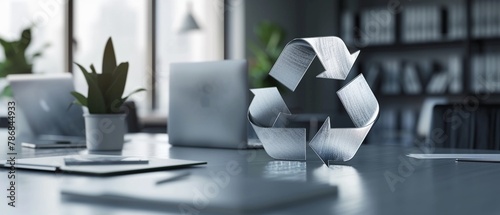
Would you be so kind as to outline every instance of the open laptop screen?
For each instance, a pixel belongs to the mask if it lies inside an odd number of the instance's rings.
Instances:
[[[18,124],[19,128],[23,130],[25,135],[27,129],[31,130],[31,138],[62,136],[85,137],[83,113],[81,107],[75,106],[68,108],[73,100],[70,92],[74,90],[73,81],[71,74],[24,74],[22,75],[9,75],[7,78],[12,89],[15,100],[18,108],[22,113],[24,120],[27,124]]]

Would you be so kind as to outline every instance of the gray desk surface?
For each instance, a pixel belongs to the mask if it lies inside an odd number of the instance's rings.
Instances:
[[[170,170],[173,171],[189,171],[193,174],[202,174],[224,168],[226,163],[236,161],[243,168],[242,176],[253,178],[257,177],[278,180],[294,180],[309,183],[324,182],[338,186],[338,194],[332,197],[317,199],[300,204],[296,204],[269,211],[268,214],[500,214],[500,205],[498,200],[500,195],[500,163],[459,163],[448,160],[430,160],[420,161],[407,158],[406,153],[418,153],[420,149],[385,145],[363,145],[354,159],[343,165],[333,165],[328,168],[310,151],[306,162],[272,160],[263,150],[236,150],[172,147],[165,142],[164,138],[145,135],[136,135],[133,142],[125,144],[123,155],[143,155],[159,157],[208,161],[208,165],[187,169]],[[0,206],[1,214],[49,214],[53,215],[62,214],[179,214],[179,211],[152,211],[134,207],[99,205],[70,201],[60,196],[60,184],[64,179],[87,177],[67,174],[18,170],[17,175],[17,208],[7,207],[6,190],[7,169],[0,169],[0,184],[2,200]],[[81,153],[87,152],[80,149],[37,150],[22,148],[18,157],[35,157]],[[463,152],[477,153],[481,152],[500,153],[495,151],[452,150],[447,149],[430,149],[434,152]],[[0,159],[6,159],[7,146],[4,144],[0,146]],[[93,178],[97,184],[103,178]]]

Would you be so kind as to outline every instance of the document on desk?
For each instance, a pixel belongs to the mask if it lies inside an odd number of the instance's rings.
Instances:
[[[202,214],[209,211],[218,214],[224,213],[231,214],[238,214],[244,212],[257,212],[268,209],[287,206],[317,199],[322,197],[335,196],[337,192],[337,187],[326,184],[319,184],[289,181],[275,181],[256,178],[243,178],[218,172],[211,176],[176,173],[152,173],[122,177],[115,177],[97,181],[91,178],[86,181],[79,180],[65,181],[61,193],[66,200],[88,203],[94,203],[110,205],[126,205],[148,210],[159,210],[165,212],[180,213],[197,211]],[[170,178],[174,179],[164,183],[157,183]]]
[[[197,165],[206,164],[206,162],[200,161],[195,161],[172,159],[163,159],[155,158],[139,159],[141,162],[135,162],[131,164],[101,164],[97,167],[95,163],[87,165],[80,164],[80,165],[65,164],[65,158],[71,158],[76,155],[71,156],[58,156],[34,158],[26,158],[17,160],[15,166],[18,169],[25,169],[47,171],[56,171],[79,174],[104,176],[149,172]],[[81,159],[86,158],[90,160],[109,158],[107,159],[118,158],[123,159],[135,157],[133,156],[97,155],[77,155]],[[10,168],[10,164],[8,164],[6,160],[2,160],[0,164],[3,167]],[[147,162],[142,162],[143,160],[147,160]]]
[[[457,161],[469,161],[474,162],[472,161],[483,162],[500,162],[500,154],[409,154],[406,156],[418,159],[454,159]]]

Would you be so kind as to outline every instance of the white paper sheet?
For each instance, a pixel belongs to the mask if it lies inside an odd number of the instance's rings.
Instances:
[[[418,159],[454,159],[458,161],[468,161],[489,162],[500,162],[500,154],[409,154],[406,156]]]

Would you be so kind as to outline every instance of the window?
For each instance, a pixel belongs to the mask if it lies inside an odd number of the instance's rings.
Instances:
[[[168,100],[169,64],[175,62],[189,62],[202,61],[221,60],[224,58],[223,49],[223,0],[208,0],[204,1],[182,0],[162,0],[157,2],[156,15],[156,39],[156,78],[155,82],[156,86],[156,99],[158,106],[157,110],[160,115],[168,115]],[[188,31],[182,31],[187,27],[185,21],[188,16],[192,16],[199,27]]]
[[[64,47],[64,1],[56,0],[43,0],[39,1],[27,0],[2,0],[0,3],[0,28],[0,37],[10,41],[19,39],[22,31],[33,24],[32,35],[32,40],[27,52],[28,55],[43,49],[43,55],[34,61],[33,70],[34,73],[68,72],[64,68],[65,64]],[[0,48],[0,61],[4,60],[3,48]],[[42,47],[49,45],[45,49]]]
[[[65,57],[64,32],[64,1],[54,0],[32,1],[34,0],[2,0],[0,3],[0,37],[5,40],[10,41],[21,39],[21,32],[32,25],[32,39],[25,56],[31,56],[38,51],[42,51],[42,55],[31,62],[33,64],[32,73],[60,73],[65,72]],[[0,100],[0,116],[7,116],[7,101],[12,99],[3,97]],[[6,79],[0,79],[0,90],[3,90],[7,83]],[[0,45],[0,63],[5,60],[3,48]]]
[[[67,72],[67,65],[73,65],[66,55],[66,38],[70,37],[66,27],[67,14],[73,14],[73,23],[69,23],[73,30],[73,60],[88,68],[92,63],[101,72],[103,51],[107,38],[112,36],[118,63],[128,61],[130,65],[125,94],[137,88],[147,88],[149,92],[136,94],[131,99],[135,101],[141,116],[148,114],[152,109],[152,98],[157,103],[155,110],[159,115],[167,116],[168,112],[168,90],[169,64],[175,62],[186,62],[220,60],[224,59],[224,24],[224,0],[207,0],[201,1],[187,0],[37,0],[1,0],[0,5],[0,37],[10,39],[18,38],[22,30],[34,22],[33,41],[27,53],[33,53],[47,44],[51,45],[43,51],[43,56],[34,62],[34,72],[40,73],[57,72]],[[86,95],[87,85],[81,72],[77,67],[73,66],[73,72],[76,80],[75,86],[76,90]],[[193,17],[199,28],[189,31],[182,31],[187,16]],[[150,47],[151,42],[155,47],[155,73],[153,78],[151,59],[152,51]],[[154,27],[155,41],[151,41],[152,35],[149,27]],[[152,17],[152,5],[156,5],[155,10],[156,17]],[[0,60],[4,59],[3,52],[0,52]],[[67,6],[73,1],[73,9]],[[155,89],[150,86],[153,81]],[[153,89],[155,97],[151,97]]]
[[[125,95],[138,88],[146,88],[151,77],[150,76],[151,67],[148,63],[147,34],[147,15],[148,0],[76,0],[74,6],[74,61],[88,68],[92,63],[100,73],[101,72],[104,47],[108,38],[112,37],[116,55],[117,62],[122,62],[129,61],[129,66],[128,77],[125,90]],[[134,95],[131,99],[135,101],[140,114],[145,114],[149,106],[146,93],[142,92]],[[87,90],[87,86],[83,76],[78,68],[74,67],[74,72],[77,82],[75,86],[77,90],[86,94]]]

